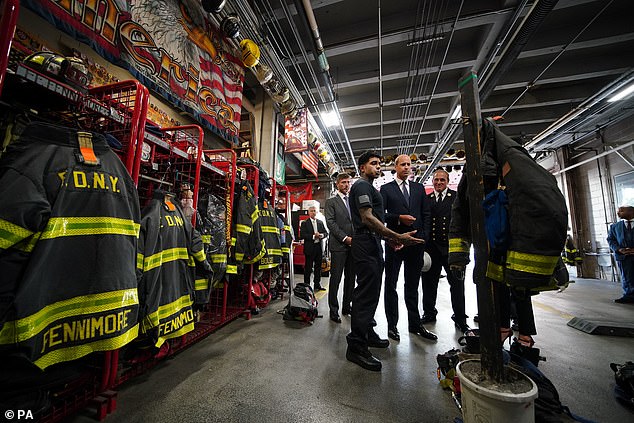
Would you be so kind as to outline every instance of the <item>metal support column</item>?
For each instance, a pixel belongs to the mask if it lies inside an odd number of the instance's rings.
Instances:
[[[475,73],[471,72],[459,80],[458,84],[461,96],[462,119],[466,159],[465,172],[462,177],[467,177],[471,233],[471,237],[475,252],[475,266],[473,277],[477,287],[478,309],[480,333],[481,369],[483,376],[499,382],[503,380],[504,372],[502,360],[502,351],[500,343],[499,316],[499,301],[509,301],[509,298],[500,298],[498,284],[485,276],[488,257],[488,242],[486,236],[484,224],[484,212],[482,206],[484,196],[483,175],[481,167],[481,148],[480,131],[482,124],[477,78]]]

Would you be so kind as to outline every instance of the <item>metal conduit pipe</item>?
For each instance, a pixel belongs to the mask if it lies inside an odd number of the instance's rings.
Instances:
[[[502,53],[500,60],[496,63],[486,79],[482,84],[479,95],[482,104],[493,91],[500,80],[510,68],[544,19],[552,10],[559,0],[537,0],[531,9],[520,26],[513,35],[510,42]]]
[[[299,13],[303,14],[305,21],[308,25],[313,36],[313,42],[315,50],[315,56],[322,72],[320,74],[323,82],[331,96],[333,103],[333,108],[337,114],[348,149],[350,153],[351,161],[353,162],[356,172],[359,172],[358,166],[354,158],[352,147],[344,127],[336,101],[334,90],[332,84],[332,79],[329,70],[329,66],[321,40],[317,24],[314,15],[310,0],[301,0],[301,9],[299,6],[299,0],[295,0],[297,7]]]
[[[485,81],[481,81],[480,86],[480,100],[482,104],[493,91],[495,87],[517,58],[532,35],[534,34],[541,23],[556,4],[558,0],[538,0],[534,4],[518,28],[512,36],[507,46],[501,54],[500,58],[489,72],[484,77]],[[450,126],[448,133],[444,134],[430,166],[426,170],[421,179],[424,181],[433,171],[433,166],[436,166],[462,131]]]

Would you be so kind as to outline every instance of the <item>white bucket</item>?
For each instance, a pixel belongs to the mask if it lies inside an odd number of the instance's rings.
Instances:
[[[464,423],[534,423],[535,419],[534,410],[534,400],[538,394],[537,385],[529,378],[517,370],[506,367],[505,371],[516,373],[530,381],[531,388],[528,392],[516,394],[507,392],[502,392],[482,387],[467,378],[461,371],[462,365],[473,366],[473,362],[480,368],[480,360],[464,360],[455,367],[460,380],[463,418]]]

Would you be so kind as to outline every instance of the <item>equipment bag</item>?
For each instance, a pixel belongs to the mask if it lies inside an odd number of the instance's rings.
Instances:
[[[618,401],[631,408],[634,408],[634,362],[629,361],[622,365],[615,363],[610,364],[611,369],[614,371],[616,384],[615,389],[615,394]]]
[[[318,303],[310,286],[303,283],[298,283],[293,290],[293,294],[289,296],[289,302],[284,310],[283,319],[286,320],[294,320],[308,323],[312,323],[318,315]]]

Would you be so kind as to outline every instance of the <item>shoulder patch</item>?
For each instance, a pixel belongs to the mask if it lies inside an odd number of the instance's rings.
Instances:
[[[371,203],[369,195],[365,194],[358,196],[358,201],[359,205],[364,206],[371,206]]]

